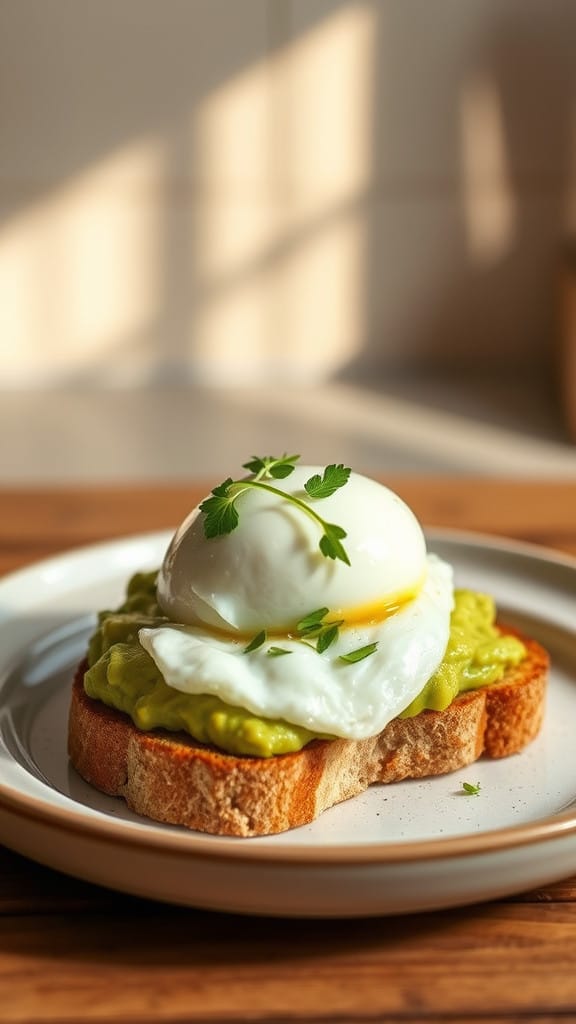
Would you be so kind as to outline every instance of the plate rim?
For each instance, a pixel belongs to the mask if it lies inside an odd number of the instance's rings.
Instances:
[[[0,784],[0,809],[24,819],[33,824],[46,825],[78,838],[133,849],[145,848],[147,852],[190,859],[298,866],[305,868],[319,867],[373,865],[383,866],[396,864],[441,862],[509,851],[576,835],[576,810],[562,812],[529,823],[460,836],[399,842],[378,842],[357,846],[333,844],[323,847],[298,844],[287,846],[257,845],[259,837],[239,838],[209,836],[199,833],[180,833],[161,830],[161,823],[144,824],[145,832],[129,828],[133,823],[99,816],[92,819],[75,810],[48,804],[38,798],[19,793],[16,797]]]
[[[232,838],[185,831],[178,832],[165,829],[161,824],[143,820],[142,824],[111,818],[96,810],[96,817],[86,814],[81,804],[65,794],[58,794],[72,805],[64,807],[14,788],[0,780],[0,811],[23,817],[30,823],[49,826],[75,836],[141,850],[143,846],[149,853],[205,860],[264,863],[305,868],[357,865],[389,865],[411,862],[435,862],[507,851],[576,835],[576,806],[529,822],[465,835],[403,841],[378,841],[362,845],[336,844],[320,846],[299,842],[285,846],[272,844],[277,837]],[[432,543],[437,540],[475,549],[488,549],[505,554],[515,553],[536,561],[561,566],[576,573],[576,557],[539,544],[476,531],[424,526],[426,537]],[[104,550],[120,550],[130,543],[158,544],[171,536],[170,529],[132,534],[70,548],[16,570],[0,578],[0,593],[4,586],[26,582],[26,576],[45,571],[77,557],[93,556]]]

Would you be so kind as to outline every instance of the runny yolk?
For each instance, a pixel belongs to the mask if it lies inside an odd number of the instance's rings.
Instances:
[[[424,582],[423,576],[411,588],[387,595],[383,598],[347,609],[335,608],[328,611],[322,621],[322,626],[327,626],[331,623],[338,623],[342,629],[353,626],[372,625],[379,623],[392,616],[417,597]],[[286,626],[266,629],[267,640],[280,639],[302,639],[295,626]],[[211,627],[211,631],[222,636],[241,642],[251,639],[254,635],[254,631],[233,632],[215,627]]]
[[[377,624],[392,616],[413,600],[418,595],[424,580],[419,580],[412,588],[393,594],[389,594],[381,599],[348,609],[333,609],[326,617],[325,622],[332,620],[343,620],[342,627]]]

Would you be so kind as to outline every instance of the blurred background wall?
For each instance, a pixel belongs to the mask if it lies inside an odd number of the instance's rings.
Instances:
[[[496,384],[524,379],[546,389],[554,373],[559,252],[576,224],[576,5],[568,0],[29,0],[0,0],[0,389],[200,384],[251,387],[271,382],[296,385],[360,379],[377,388],[394,379],[420,374],[486,376]]]

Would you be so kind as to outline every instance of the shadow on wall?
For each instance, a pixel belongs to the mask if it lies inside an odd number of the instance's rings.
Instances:
[[[430,367],[551,374],[557,250],[576,211],[575,62],[576,8],[558,0],[543,5],[535,0],[422,1],[246,0],[242,3],[136,0],[115,4],[9,1],[2,5],[0,43],[5,83],[0,116],[3,143],[0,159],[0,261],[7,291],[1,314],[0,371],[7,385],[208,383],[321,382],[336,376],[384,387],[391,374],[427,373]]]

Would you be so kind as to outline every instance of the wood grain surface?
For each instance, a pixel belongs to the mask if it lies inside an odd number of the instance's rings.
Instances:
[[[0,1022],[183,1022],[351,1022],[479,1022],[576,1021],[576,877],[518,897],[471,908],[396,918],[350,921],[263,920],[177,908],[124,896],[59,875],[0,847]],[[173,527],[214,481],[202,485],[0,490],[0,574],[66,548],[143,531]],[[576,483],[397,478],[387,481],[405,497],[425,524],[467,529],[532,541],[576,554]]]

